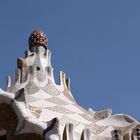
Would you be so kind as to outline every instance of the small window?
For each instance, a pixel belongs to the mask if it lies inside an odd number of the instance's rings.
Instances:
[[[36,69],[38,72],[40,69],[40,67],[37,66]]]

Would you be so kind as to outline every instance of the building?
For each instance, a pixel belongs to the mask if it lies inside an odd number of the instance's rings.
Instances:
[[[60,74],[60,83],[58,86],[55,82],[53,74],[53,68],[51,65],[51,53],[48,48],[48,40],[45,34],[40,30],[36,30],[32,32],[29,38],[29,49],[25,53],[25,58],[21,58],[17,59],[17,67],[15,71],[15,79],[13,83],[8,75],[7,80],[7,86],[6,91],[0,90],[0,140],[42,140],[108,140],[140,140],[140,127],[139,122],[127,115],[122,114],[112,115],[110,109],[95,112],[92,109],[86,110],[77,104],[74,98],[71,93],[70,88],[70,80],[66,78],[65,73],[61,71]]]

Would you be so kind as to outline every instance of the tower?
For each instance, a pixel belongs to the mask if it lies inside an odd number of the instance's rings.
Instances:
[[[30,139],[39,140],[104,140],[133,140],[140,139],[140,127],[139,122],[127,115],[123,114],[112,115],[111,109],[108,109],[100,111],[93,111],[92,109],[86,110],[78,105],[71,93],[70,88],[70,80],[66,78],[65,72],[60,71],[60,84],[56,84],[53,74],[53,68],[51,64],[51,53],[48,47],[48,39],[44,32],[38,29],[31,33],[29,40],[29,49],[25,53],[25,58],[17,58],[17,67],[15,71],[15,79],[13,83],[8,75],[7,80],[7,84],[6,91],[0,90],[0,130],[0,134],[6,137],[2,139],[13,140],[32,140]]]

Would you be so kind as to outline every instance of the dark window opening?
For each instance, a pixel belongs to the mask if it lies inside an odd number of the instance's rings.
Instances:
[[[40,69],[40,67],[36,67],[37,71],[41,70]]]

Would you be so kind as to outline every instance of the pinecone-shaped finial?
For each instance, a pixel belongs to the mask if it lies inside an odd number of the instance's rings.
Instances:
[[[29,46],[30,50],[32,47],[39,46],[44,46],[47,50],[48,40],[48,39],[45,33],[39,29],[36,29],[36,30],[32,32],[30,36],[28,42],[29,42]]]

